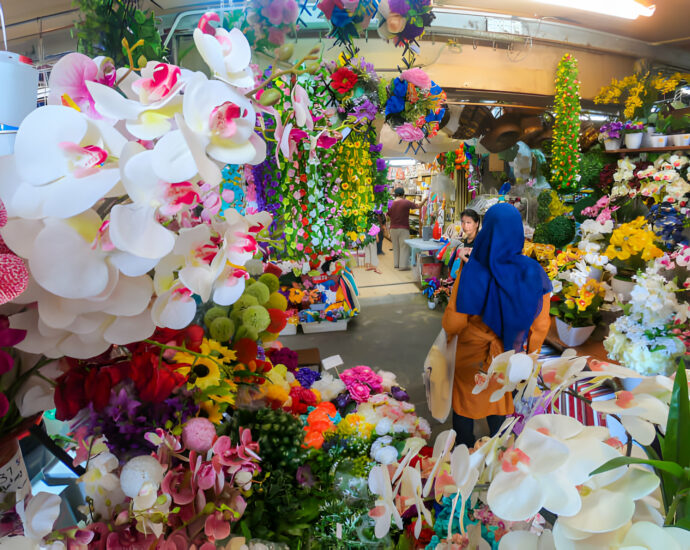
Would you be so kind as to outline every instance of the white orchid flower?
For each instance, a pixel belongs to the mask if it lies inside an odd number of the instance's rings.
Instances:
[[[243,33],[236,28],[229,31],[222,28],[215,28],[210,25],[210,21],[220,22],[220,18],[217,13],[209,12],[203,16],[193,34],[194,42],[199,53],[211,70],[213,74],[231,85],[243,88],[254,86],[254,77],[249,67],[251,60],[251,49],[249,43]]]
[[[633,391],[617,391],[614,399],[603,401],[596,401],[592,403],[592,407],[595,411],[605,414],[614,414],[618,415],[623,426],[633,438],[642,445],[650,445],[656,437],[655,426],[659,426],[660,430],[665,433],[669,409],[668,405],[656,397]]]
[[[568,462],[570,450],[565,443],[526,426],[514,444],[499,456],[501,468],[492,481],[487,494],[487,502],[495,514],[503,519],[511,521],[522,521],[533,516],[543,507],[556,514],[575,514],[580,510],[581,502],[577,489],[568,477],[564,467]]]
[[[197,80],[189,85],[185,91],[183,105],[184,125],[178,121],[190,150],[187,156],[193,156],[197,151],[195,162],[199,168],[199,150],[221,164],[260,164],[266,157],[266,144],[254,131],[256,120],[256,113],[251,101],[230,86],[220,81]],[[191,132],[184,132],[185,124]],[[216,183],[203,178],[212,185]]]
[[[119,467],[119,459],[110,452],[103,452],[89,458],[87,471],[80,478],[86,496],[91,498],[94,512],[101,517],[110,517],[114,509],[125,501],[125,495],[121,489],[119,477],[115,473]]]
[[[17,503],[16,510],[22,521],[24,533],[24,537],[35,543],[40,543],[46,536],[52,532],[54,524],[60,514],[61,498],[57,495],[45,492],[39,492],[28,500],[28,504],[23,500]]]
[[[449,461],[451,451],[454,445],[457,433],[452,429],[441,432],[436,438],[433,449],[432,460],[435,463],[430,473],[424,486],[423,493],[424,498],[428,497],[434,484],[436,476],[440,471],[444,464]]]
[[[180,68],[172,65],[152,61],[142,70],[140,79],[131,73],[121,85],[121,89],[125,91],[127,98],[111,87],[95,82],[86,82],[86,86],[94,101],[97,111],[107,118],[125,121],[125,127],[136,139],[149,140],[158,139],[172,129],[174,114],[182,111],[182,98],[180,93],[187,84],[182,77]]]
[[[405,507],[414,504],[417,511],[417,520],[414,531],[415,538],[419,538],[421,533],[423,518],[429,526],[433,526],[433,520],[430,512],[425,505],[422,498],[422,481],[420,471],[416,468],[408,467],[404,469],[401,480],[400,495],[403,500]]]
[[[301,85],[297,84],[293,88],[291,92],[292,105],[297,126],[302,127],[306,126],[308,130],[314,130],[314,122],[310,111],[311,105],[311,101],[307,92]]]
[[[553,534],[551,530],[547,529],[540,534],[529,531],[510,531],[502,537],[499,542],[498,550],[556,550]]]
[[[506,393],[514,391],[521,383],[530,378],[535,369],[536,365],[535,356],[522,353],[517,354],[513,350],[502,353],[494,358],[486,374],[479,374],[477,383],[473,389],[473,394],[478,394],[486,389],[491,381],[497,382],[501,387],[492,393],[490,397],[490,402],[494,402],[500,400]]]
[[[168,287],[160,286],[157,292],[157,297],[153,304],[151,312],[153,320],[156,326],[169,328],[177,330],[183,329],[191,323],[196,313],[197,306],[190,290],[185,287],[181,282],[176,281]]]
[[[463,444],[456,447],[451,455],[450,464],[450,474],[454,482],[454,487],[445,486],[444,491],[454,490],[455,494],[452,504],[450,517],[455,517],[455,510],[459,500],[461,505],[460,516],[460,530],[463,535],[465,531],[463,526],[464,510],[465,504],[471,495],[480,475],[477,466],[472,464],[467,446]],[[447,538],[450,539],[452,535],[452,521],[448,526]]]
[[[120,176],[116,163],[126,142],[125,138],[114,129],[101,122],[91,121],[84,115],[71,108],[49,105],[35,110],[24,119],[17,133],[14,154],[0,159],[0,197],[6,206],[9,217],[20,217],[34,219],[46,217],[68,218],[84,212],[109,193],[118,183]]]
[[[615,531],[628,524],[632,519],[636,511],[635,501],[643,498],[652,493],[659,486],[660,480],[654,473],[644,469],[635,467],[623,468],[624,476],[616,478],[606,477],[607,472],[593,476],[587,482],[580,486],[579,490],[582,500],[582,509],[573,516],[568,517],[560,516],[554,528],[555,531],[563,531],[558,535],[576,540],[585,538],[593,534],[601,534]]]
[[[659,524],[648,521],[638,521],[624,525],[618,530],[577,539],[571,539],[567,537],[565,531],[557,523],[553,532],[556,545],[559,550],[593,550],[603,548],[610,550],[682,550],[690,547],[690,535],[688,531],[680,528],[672,527],[663,527]]]
[[[396,507],[394,500],[394,496],[388,466],[382,466],[378,465],[371,468],[368,479],[369,490],[378,497],[375,502],[375,506],[369,512],[369,516],[373,518],[375,522],[375,534],[378,539],[382,538],[388,534],[391,524],[391,517],[399,529],[403,528],[402,518]]]

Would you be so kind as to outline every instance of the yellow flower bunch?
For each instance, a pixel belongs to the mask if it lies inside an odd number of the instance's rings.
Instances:
[[[611,236],[609,245],[604,254],[611,259],[617,259],[623,261],[638,257],[645,262],[663,256],[663,251],[655,245],[657,238],[653,231],[645,227],[646,223],[644,217],[638,217],[636,220],[622,225],[614,230]]]
[[[356,413],[350,413],[342,419],[342,420],[338,425],[337,430],[340,435],[347,436],[358,436],[364,439],[368,439],[371,435],[375,427],[373,424],[366,422],[363,416]]]
[[[576,309],[581,312],[585,310],[592,305],[594,299],[598,297],[603,298],[605,294],[605,289],[599,282],[593,279],[589,279],[585,285],[581,287],[574,283],[572,283],[565,288],[563,292],[565,300],[565,305],[570,309]]]

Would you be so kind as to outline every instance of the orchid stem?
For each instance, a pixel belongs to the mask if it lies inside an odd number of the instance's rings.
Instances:
[[[305,56],[291,68],[286,70],[280,70],[276,72],[272,71],[269,78],[253,89],[246,94],[249,97],[254,95],[271,83],[274,80],[282,76],[290,74],[301,74],[305,72],[296,68],[300,66],[306,61],[313,61],[318,59],[318,57],[310,53]]]
[[[123,37],[122,41],[122,45],[126,50],[129,62],[129,67],[127,72],[116,82],[115,87],[118,87],[132,72],[136,70],[134,67],[134,63],[132,54],[135,49],[140,46],[143,46],[145,43],[144,39],[138,40],[130,49],[127,39]]]

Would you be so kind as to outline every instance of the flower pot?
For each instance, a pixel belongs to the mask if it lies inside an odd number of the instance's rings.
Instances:
[[[620,302],[629,302],[631,298],[631,293],[635,285],[635,281],[627,280],[620,279],[613,277],[611,286],[614,293]]]
[[[573,327],[556,317],[556,326],[558,335],[561,341],[568,347],[575,347],[583,344],[587,340],[594,330],[596,326],[577,327]]]
[[[651,147],[652,145],[652,136],[655,132],[655,128],[652,126],[648,126],[645,130],[642,140],[642,147],[647,148]]]
[[[604,142],[605,150],[609,151],[612,150],[616,150],[620,149],[621,141],[620,137],[615,139],[604,139]]]
[[[0,494],[4,495],[11,492],[16,493],[15,502],[19,502],[29,495],[31,491],[31,485],[22,453],[17,440],[12,434],[0,440]]]
[[[601,282],[602,277],[603,273],[602,269],[595,267],[590,267],[588,278],[596,280],[597,282]]]
[[[630,133],[625,135],[625,144],[626,148],[631,149],[639,149],[642,143],[643,133],[641,132],[636,133]]]
[[[432,300],[429,300],[428,303],[428,307],[431,311],[432,310],[436,308],[436,302]]]
[[[669,140],[672,146],[681,147],[690,145],[690,133],[684,133],[680,134],[676,134],[669,136]]]
[[[656,148],[666,147],[667,141],[668,136],[659,134],[653,134],[651,137],[651,147]]]

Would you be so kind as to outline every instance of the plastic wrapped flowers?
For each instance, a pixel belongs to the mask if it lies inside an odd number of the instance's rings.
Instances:
[[[393,39],[397,46],[406,46],[415,41],[422,36],[435,17],[432,11],[432,0],[381,0],[378,10],[383,20],[378,30],[380,35],[386,39]]]
[[[364,58],[356,57],[344,65],[339,65],[334,62],[328,67],[331,72],[329,85],[336,101],[338,114],[345,123],[357,126],[372,123],[380,110],[383,95],[381,87],[381,81],[372,64],[366,62]]]
[[[385,113],[386,121],[395,131],[401,141],[416,142],[432,137],[437,133],[445,112],[444,104],[445,98],[445,92],[431,80],[427,73],[418,68],[412,68],[404,71],[390,83],[387,89],[388,93],[388,98],[385,105]]]

